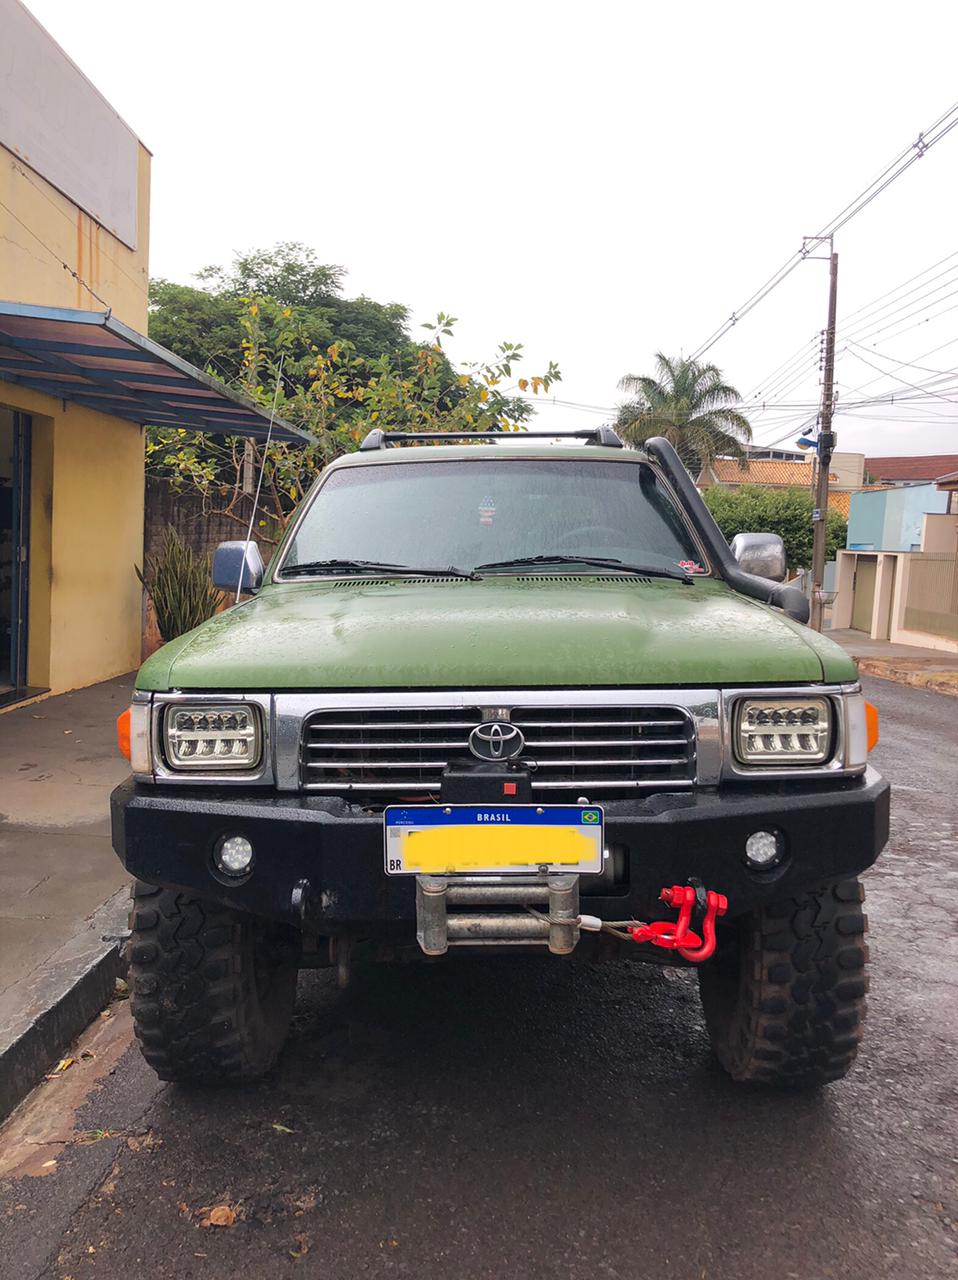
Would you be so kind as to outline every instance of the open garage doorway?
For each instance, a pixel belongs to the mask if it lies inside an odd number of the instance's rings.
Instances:
[[[28,416],[0,406],[0,704],[17,697],[26,684],[27,600],[28,572],[30,421]]]

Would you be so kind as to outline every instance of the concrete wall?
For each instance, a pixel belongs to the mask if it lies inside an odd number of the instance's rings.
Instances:
[[[934,633],[911,630],[905,626],[905,615],[909,597],[912,567],[915,562],[924,558],[924,553],[885,552],[877,555],[869,554],[866,558],[877,559],[877,572],[871,624],[868,634],[874,639],[884,639],[896,644],[910,645],[958,654],[958,641]],[[854,581],[859,552],[846,550],[838,553],[836,580],[837,593],[832,609],[832,628],[845,629],[851,625],[854,603]]]
[[[142,333],[146,333],[148,285],[150,154],[138,143],[137,247],[131,250],[27,166],[21,159],[0,144],[0,300],[102,311],[109,305],[115,317]]]
[[[926,513],[942,514],[948,510],[948,495],[938,490],[933,483],[853,494],[851,499],[848,526],[847,546],[849,550],[874,551],[917,551],[921,549],[923,520]]]
[[[837,477],[831,483],[835,488],[844,489],[855,489],[862,486],[864,474],[864,454],[836,451],[832,456],[830,468],[830,475]]]
[[[926,513],[923,518],[921,550],[925,552],[954,554],[958,549],[958,514],[938,514]]]
[[[847,546],[849,550],[873,551],[882,546],[885,524],[885,508],[889,490],[853,494],[850,501],[847,538]]]

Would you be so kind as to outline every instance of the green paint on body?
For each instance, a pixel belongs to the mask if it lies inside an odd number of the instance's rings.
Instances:
[[[689,586],[674,581],[587,576],[489,576],[479,581],[343,580],[269,585],[252,600],[223,613],[159,650],[141,668],[136,687],[145,690],[381,689],[711,686],[852,681],[858,677],[856,665],[837,645],[769,608],[734,592],[722,581],[702,577]]]

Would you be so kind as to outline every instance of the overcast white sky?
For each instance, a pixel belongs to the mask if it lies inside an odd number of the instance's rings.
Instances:
[[[28,6],[154,152],[151,272],[188,283],[195,269],[280,240],[301,240],[348,271],[347,292],[408,304],[416,326],[441,309],[460,317],[451,353],[458,360],[485,357],[502,338],[527,344],[526,373],[555,358],[564,373],[556,398],[600,408],[615,406],[620,375],[650,370],[655,350],[690,353],[781,264],[958,98],[958,6],[945,0],[843,0],[825,7],[794,3],[533,3],[467,2],[174,0],[151,6],[123,0],[27,0]],[[839,317],[849,314],[949,255],[956,254],[849,331],[867,350],[839,347],[839,402],[890,392],[958,368],[958,294],[958,133],[956,129],[840,233]],[[809,261],[708,354],[746,396],[808,340],[807,377],[771,390],[778,407],[752,418],[759,441],[790,434],[819,393],[811,340],[826,320],[827,263]],[[958,452],[958,393],[943,379],[936,394],[905,406],[861,409],[838,416],[839,447],[873,454]],[[566,429],[603,420],[602,414],[555,405],[540,409],[539,424]],[[893,372],[881,378],[861,359]]]

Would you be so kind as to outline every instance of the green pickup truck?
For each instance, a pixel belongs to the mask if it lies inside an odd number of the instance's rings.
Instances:
[[[113,847],[136,881],[129,950],[135,1029],[146,1059],[164,1079],[252,1080],[273,1066],[287,1035],[299,968],[336,966],[345,981],[355,951],[384,960],[489,952],[624,956],[697,968],[706,1024],[717,1058],[736,1081],[809,1087],[838,1079],[850,1068],[861,1036],[866,985],[862,873],[888,839],[889,786],[866,764],[878,720],[863,698],[855,665],[838,646],[807,628],[807,601],[784,577],[781,540],[757,533],[726,543],[673,449],[664,439],[627,449],[609,427],[555,436],[369,434],[359,451],[326,467],[266,569],[254,544],[223,543],[213,560],[216,585],[250,598],[162,648],[143,665],[121,727],[133,774],[112,796]]]

